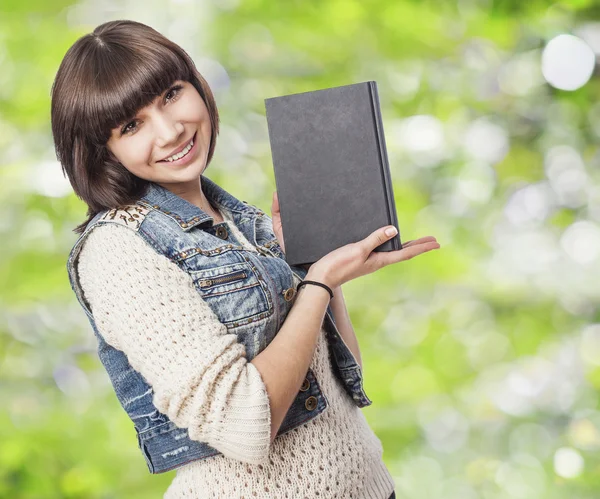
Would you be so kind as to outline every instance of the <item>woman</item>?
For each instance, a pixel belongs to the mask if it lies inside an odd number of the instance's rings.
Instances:
[[[203,175],[213,155],[219,123],[218,112],[210,89],[185,51],[148,26],[130,21],[110,21],[76,41],[63,58],[52,89],[52,129],[58,157],[77,195],[88,205],[88,219],[74,230],[80,235],[69,255],[67,266],[71,285],[97,336],[99,356],[113,384],[118,399],[133,422],[140,448],[151,473],[178,470],[164,497],[364,498],[385,499],[393,496],[393,480],[383,462],[381,444],[359,409],[371,403],[363,391],[360,352],[341,294],[342,283],[440,246],[432,236],[416,240],[395,252],[372,252],[393,235],[381,228],[363,240],[335,250],[308,268],[287,266],[277,196],[273,193],[272,219],[256,207],[239,200]]]

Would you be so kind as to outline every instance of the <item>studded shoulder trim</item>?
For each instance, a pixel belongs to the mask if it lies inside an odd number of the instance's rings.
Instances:
[[[138,204],[134,204],[121,208],[112,209],[106,212],[99,220],[100,221],[114,222],[131,228],[136,231],[138,230],[142,222],[150,210],[147,208]]]

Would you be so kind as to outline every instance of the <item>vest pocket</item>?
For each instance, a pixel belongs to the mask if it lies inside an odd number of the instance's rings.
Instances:
[[[198,281],[198,284],[201,290],[206,291],[217,286],[221,286],[225,284],[229,284],[242,280],[246,279],[248,276],[247,272],[243,270],[238,270],[225,275],[219,276],[215,276],[211,278]]]
[[[272,313],[272,304],[264,282],[259,278],[252,265],[247,262],[238,262],[191,272],[196,288],[202,297],[219,318],[221,322],[227,325],[231,328],[240,326],[266,318]]]

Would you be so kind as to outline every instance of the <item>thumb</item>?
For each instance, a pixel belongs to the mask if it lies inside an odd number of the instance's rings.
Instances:
[[[378,229],[373,232],[368,236],[363,241],[369,251],[370,251],[384,243],[398,233],[397,229],[392,225],[390,226],[386,226]]]

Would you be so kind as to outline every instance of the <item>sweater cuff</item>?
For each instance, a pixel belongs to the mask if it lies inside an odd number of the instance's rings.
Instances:
[[[259,371],[254,364],[247,362],[246,366],[231,393],[227,404],[220,416],[218,423],[210,427],[214,429],[210,444],[221,452],[224,456],[252,464],[260,464],[265,462],[269,454],[271,441],[271,414],[268,394]]]

